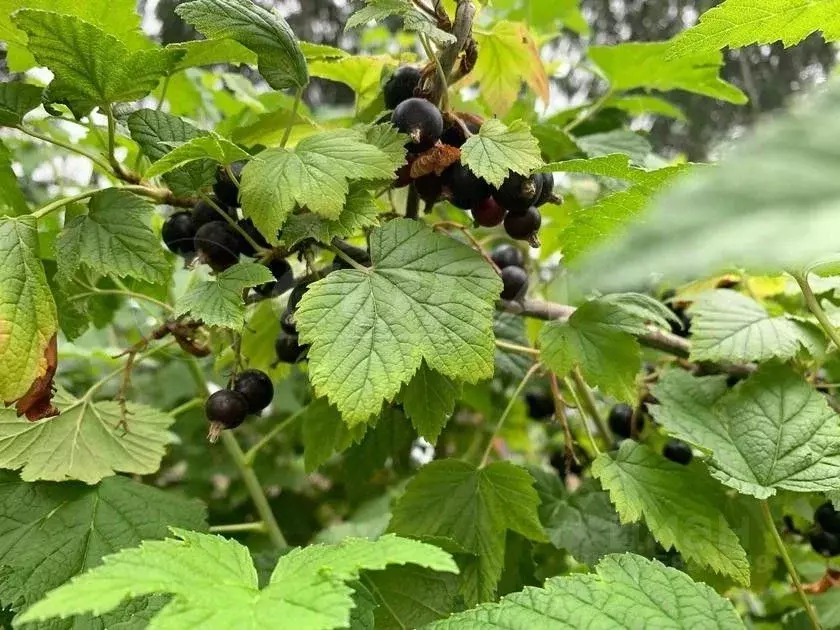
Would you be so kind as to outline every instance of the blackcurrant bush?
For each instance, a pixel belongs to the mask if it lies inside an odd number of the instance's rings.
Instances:
[[[464,131],[464,126],[454,121],[446,127],[441,137],[441,143],[454,147],[461,148],[467,140],[467,136]],[[476,121],[468,119],[463,115],[459,115],[464,124],[471,134],[475,135],[479,133],[481,125]]]
[[[386,83],[383,89],[384,100],[387,109],[392,110],[405,101],[413,97],[421,79],[421,71],[418,67],[412,66],[402,66],[396,70]]]
[[[213,187],[213,190],[217,198],[227,205],[234,207],[239,205],[239,189],[236,183],[231,180],[226,170],[221,167],[217,172],[216,181]],[[239,182],[241,182],[242,171],[246,163],[245,161],[238,161],[231,164],[231,170]]]
[[[537,237],[537,233],[540,228],[542,220],[540,213],[535,207],[531,207],[523,214],[514,214],[509,211],[504,221],[505,232],[512,238],[519,240],[529,241],[532,245],[536,246],[538,242]]]
[[[502,244],[495,248],[491,254],[491,258],[496,265],[501,269],[511,266],[524,267],[525,263],[525,255],[517,248],[508,244]]]
[[[294,312],[286,308],[280,318],[280,326],[283,331],[289,335],[297,336],[297,332],[296,325],[294,321]]]
[[[494,197],[498,203],[507,209],[509,213],[524,213],[538,201],[542,193],[543,178],[539,175],[534,175],[527,177],[517,173],[512,173],[494,193]]]
[[[205,406],[205,412],[209,421],[221,425],[225,428],[231,429],[237,427],[243,423],[249,412],[249,404],[247,399],[242,393],[235,391],[224,389],[216,392],[207,399]]]
[[[818,507],[815,512],[814,519],[820,526],[823,530],[836,535],[840,535],[840,512],[836,511],[831,502],[826,502]]]
[[[451,195],[451,203],[457,207],[465,210],[469,210],[489,196],[491,192],[490,186],[485,180],[474,173],[459,161],[454,163],[443,172],[444,185],[449,188]]]
[[[553,195],[554,185],[554,178],[552,173],[541,173],[536,176],[541,179],[540,187],[541,191],[539,197],[534,205],[540,207],[550,201]]]
[[[414,186],[416,191],[421,199],[428,204],[433,204],[439,200],[443,190],[443,179],[433,173],[414,180]]]
[[[504,221],[507,211],[503,208],[491,197],[487,198],[474,205],[471,210],[472,215],[476,224],[485,227],[494,227],[499,225]]]
[[[614,406],[609,413],[608,420],[611,430],[617,435],[623,438],[630,438],[633,434],[633,424],[634,409],[629,405],[621,403]],[[636,421],[635,432],[637,434],[642,430],[644,422],[643,418],[640,413]]]
[[[239,226],[258,246],[265,248],[269,248],[270,246],[266,239],[255,226],[250,218],[246,218],[238,221]],[[241,242],[240,251],[247,256],[254,256],[256,251],[251,243],[240,234]]]
[[[408,135],[410,139],[407,147],[411,153],[422,153],[433,147],[439,139],[443,131],[443,119],[440,111],[433,103],[421,98],[411,98],[397,105],[392,117],[392,123],[399,131]]]
[[[192,209],[192,217],[194,225],[198,229],[211,222],[225,220],[216,209],[211,204],[204,200],[200,200]],[[213,202],[232,219],[236,221],[238,214],[236,208],[229,206],[214,199]]]
[[[663,456],[672,461],[679,464],[686,465],[690,463],[693,457],[692,448],[686,443],[677,439],[670,439],[663,448]]]
[[[527,291],[529,282],[527,272],[520,267],[514,266],[508,266],[502,270],[501,275],[503,286],[500,296],[503,300],[513,301],[522,299],[525,295]]]
[[[192,256],[195,251],[195,246],[194,241],[196,233],[196,228],[193,222],[191,214],[187,212],[178,212],[169,217],[165,222],[162,228],[162,237],[165,244],[170,251],[176,254],[186,257]]]
[[[555,402],[550,392],[541,389],[539,390],[531,390],[525,393],[525,399],[529,417],[536,420],[541,420],[549,418],[553,416],[555,412]]]
[[[272,402],[274,394],[274,388],[270,377],[264,372],[254,369],[249,369],[238,374],[235,379],[233,385],[233,390],[243,395],[247,399],[249,413],[254,414],[261,412],[264,409]]]
[[[275,349],[277,357],[280,362],[294,364],[300,360],[306,349],[305,347],[300,345],[298,339],[297,335],[291,335],[285,332],[281,332],[278,336],[275,342]]]
[[[255,291],[263,296],[280,295],[292,288],[294,284],[294,277],[292,269],[290,265],[285,259],[279,258],[270,261],[267,266],[276,280],[271,282],[255,287]]]
[[[840,537],[829,532],[823,531],[817,531],[810,534],[810,543],[814,551],[825,557],[832,557],[840,555]]]
[[[201,227],[197,232],[195,238],[195,246],[201,260],[212,267],[216,271],[222,271],[238,262],[241,244],[241,237],[226,221],[213,221]]]

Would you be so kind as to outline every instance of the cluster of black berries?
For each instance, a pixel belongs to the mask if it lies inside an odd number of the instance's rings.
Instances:
[[[508,244],[504,244],[497,247],[492,251],[491,258],[501,272],[501,278],[503,282],[503,288],[500,296],[503,300],[514,301],[521,300],[527,292],[529,281],[528,274],[524,268],[525,262],[524,254],[517,248]]]
[[[840,555],[840,512],[834,509],[832,503],[828,502],[819,506],[815,512],[814,518],[815,524],[814,530],[810,533],[809,537],[812,548],[818,553],[826,557],[831,557]]]
[[[294,320],[294,314],[300,301],[308,288],[309,282],[299,282],[292,290],[288,299],[286,308],[280,318],[281,330],[275,341],[275,350],[278,361],[284,363],[295,364],[303,358],[307,348],[299,343],[298,334]]]
[[[393,111],[391,122],[398,130],[408,135],[409,164],[398,173],[396,187],[413,185],[419,197],[430,207],[440,199],[445,198],[458,208],[471,211],[476,224],[486,227],[494,227],[503,223],[507,234],[514,239],[527,241],[536,247],[539,243],[537,234],[541,225],[541,216],[538,208],[553,198],[554,179],[550,173],[527,176],[512,173],[497,189],[475,174],[458,160],[439,175],[433,173],[414,179],[410,177],[411,164],[419,155],[428,151],[439,143],[460,149],[469,136],[478,133],[483,122],[475,116],[444,116],[435,104],[417,96],[421,78],[419,69],[407,65],[397,70],[383,89],[386,106]]]
[[[673,313],[678,321],[671,321],[671,332],[681,337],[687,338],[690,334],[691,319],[687,312],[687,304],[675,300],[676,294],[675,290],[671,289],[664,292],[661,297],[662,301]]]
[[[266,408],[273,400],[274,390],[272,382],[268,375],[261,371],[251,369],[239,373],[234,379],[231,388],[217,391],[208,398],[205,404],[205,413],[211,425],[210,436],[213,442],[222,429],[232,429],[241,425],[249,414],[257,414]]]

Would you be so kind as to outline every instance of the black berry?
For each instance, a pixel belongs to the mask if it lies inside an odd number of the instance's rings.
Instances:
[[[305,351],[305,347],[299,345],[298,339],[297,335],[291,335],[285,332],[281,332],[278,336],[275,342],[275,349],[277,357],[280,362],[293,364],[298,362],[301,358]]]
[[[672,333],[678,336],[685,338],[690,337],[691,317],[685,312],[685,308],[678,307],[670,309],[677,317],[679,322],[671,321],[670,324]]]
[[[525,400],[528,410],[529,417],[536,420],[541,420],[549,418],[553,416],[555,412],[555,403],[553,397],[548,391],[542,390],[532,390],[525,393]]]
[[[544,205],[550,201],[552,197],[554,188],[554,178],[552,173],[541,173],[536,176],[541,179],[540,187],[541,191],[539,197],[534,205],[538,207]]]
[[[520,267],[514,266],[508,266],[501,271],[501,278],[503,282],[503,288],[500,297],[504,300],[512,301],[519,300],[525,296],[528,286],[528,276],[526,271]]]
[[[443,120],[440,110],[433,104],[425,99],[417,98],[411,98],[397,105],[392,117],[392,123],[399,131],[408,135],[410,140],[406,147],[413,153],[424,152],[433,147],[439,139],[443,131]]]
[[[210,422],[219,424],[226,428],[231,429],[237,427],[243,423],[249,412],[249,405],[248,401],[243,394],[235,391],[224,389],[216,392],[210,396],[206,402],[205,407],[206,416]]]
[[[434,204],[441,196],[443,188],[443,183],[442,178],[433,173],[414,180],[414,186],[416,191],[421,199],[428,204]]]
[[[584,468],[572,458],[567,458],[566,454],[562,451],[557,451],[551,456],[549,461],[550,465],[556,469],[561,478],[563,478],[569,473],[580,475]]]
[[[254,414],[258,413],[267,407],[272,402],[274,394],[274,388],[270,377],[265,373],[259,370],[254,369],[250,369],[242,372],[237,375],[234,381],[233,390],[243,395],[247,401],[248,405],[248,412]]]
[[[195,245],[201,260],[212,267],[216,271],[224,270],[238,262],[241,244],[241,237],[226,221],[214,221],[202,226],[197,232],[195,238]]]
[[[294,312],[303,296],[307,292],[309,284],[303,282],[294,286],[287,301],[287,310]]]
[[[441,139],[441,143],[454,147],[461,148],[468,138],[462,125],[454,121],[444,130]],[[481,126],[478,122],[462,117],[462,121],[471,134],[478,134]]]
[[[193,222],[191,214],[187,212],[179,212],[169,217],[164,224],[162,230],[162,237],[165,244],[170,251],[176,254],[186,257],[191,256],[195,251],[195,246],[194,241],[196,233],[196,228]]]
[[[204,200],[200,200],[192,209],[192,217],[194,225],[198,229],[211,222],[225,220],[218,211],[211,204]],[[237,219],[237,211],[235,207],[231,207],[215,199],[212,201],[233,220]]]
[[[537,234],[541,226],[542,218],[537,208],[532,207],[522,214],[516,214],[509,212],[504,221],[505,232],[512,238],[529,242],[534,246],[538,245]]]
[[[738,383],[746,378],[746,376],[742,374],[729,374],[726,379],[726,384],[727,388],[732,388]]]
[[[405,101],[413,97],[421,79],[421,73],[420,69],[414,66],[402,66],[396,70],[384,86],[383,91],[385,104],[387,109],[392,110]]]
[[[523,213],[536,204],[542,193],[543,180],[541,175],[534,175],[527,177],[513,172],[494,193],[494,197],[498,203],[504,207],[511,213]]]
[[[831,533],[823,531],[817,531],[810,534],[810,543],[815,552],[825,557],[831,557],[840,555],[840,537]]]
[[[471,209],[490,195],[491,191],[490,185],[482,178],[477,175],[459,161],[453,164],[443,173],[444,183],[449,189],[451,194],[451,203],[457,207],[466,210]]]
[[[270,261],[267,266],[275,278],[275,282],[271,282],[255,287],[255,291],[261,295],[265,296],[274,295],[280,295],[291,289],[294,283],[294,277],[292,269],[289,263],[285,259],[279,258]]]
[[[239,189],[236,183],[231,180],[225,169],[220,168],[217,172],[216,181],[213,188],[216,197],[226,204],[233,207],[239,205]],[[242,171],[245,165],[245,161],[234,162],[231,166],[231,170],[239,182],[241,180]]]
[[[840,535],[840,512],[836,511],[831,502],[826,502],[818,507],[815,512],[814,519],[820,526],[823,530],[836,535]]]
[[[609,413],[608,421],[611,429],[615,434],[623,438],[630,438],[633,434],[633,426],[632,426],[634,411],[630,405],[621,403],[614,406]],[[640,432],[643,427],[643,419],[640,414],[636,422],[636,433]]]
[[[499,225],[504,221],[507,211],[503,208],[491,197],[487,198],[474,205],[471,210],[472,215],[476,224],[485,227],[494,227]]]
[[[491,254],[491,258],[496,265],[501,269],[511,266],[524,267],[525,263],[525,255],[517,248],[508,244],[502,244],[495,248]]]
[[[239,227],[259,246],[268,249],[270,246],[265,237],[259,231],[253,223],[250,218],[239,220],[238,223]],[[247,256],[254,256],[256,251],[251,243],[240,234],[241,244],[240,249],[243,254]]]
[[[690,446],[686,443],[677,439],[670,439],[663,448],[663,456],[672,461],[679,464],[686,465],[690,463],[693,457],[693,454]]]
[[[294,313],[287,308],[280,317],[280,325],[282,330],[289,335],[297,336],[297,332],[296,325],[294,321]]]

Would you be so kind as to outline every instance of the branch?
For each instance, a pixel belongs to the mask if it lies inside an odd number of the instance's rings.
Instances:
[[[456,41],[445,48],[438,58],[445,77],[450,75],[461,52],[471,40],[473,20],[475,15],[475,9],[472,0],[458,0],[452,34],[456,37]],[[446,87],[445,82],[439,74],[435,74],[433,94],[438,102]]]

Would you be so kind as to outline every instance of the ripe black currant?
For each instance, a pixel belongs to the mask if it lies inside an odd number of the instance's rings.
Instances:
[[[538,201],[542,193],[543,178],[539,175],[534,175],[526,177],[517,173],[511,173],[499,189],[495,191],[493,195],[497,202],[507,209],[509,213],[524,213]]]
[[[283,331],[289,335],[296,336],[297,332],[296,325],[294,321],[294,312],[286,308],[280,317],[280,326]]]
[[[285,332],[281,332],[276,339],[275,344],[275,349],[277,357],[280,362],[294,364],[300,360],[306,349],[304,346],[300,346],[297,335],[291,335]]]
[[[522,299],[525,295],[527,291],[529,282],[527,272],[520,267],[514,266],[508,266],[503,269],[501,273],[501,278],[503,282],[503,287],[500,296],[503,300],[514,301]]]
[[[249,413],[254,414],[261,412],[264,409],[272,402],[274,394],[274,388],[270,377],[264,372],[254,369],[250,369],[242,372],[237,375],[234,381],[233,390],[243,395],[247,400]]]
[[[823,530],[836,535],[840,535],[840,512],[836,511],[831,502],[826,502],[818,507],[815,512],[814,519],[820,526]]]
[[[249,217],[238,221],[239,227],[258,245],[264,248],[269,248],[270,246],[266,239],[259,231]],[[241,244],[240,251],[247,256],[254,256],[256,251],[249,241],[240,235]]]
[[[176,254],[188,257],[193,255],[195,251],[195,246],[194,241],[196,233],[196,228],[193,222],[191,214],[187,212],[178,212],[169,217],[165,222],[162,229],[162,237],[165,244],[170,251]]]
[[[291,312],[295,311],[300,301],[308,289],[309,283],[301,282],[293,287],[288,299],[286,308]]]
[[[517,248],[508,244],[502,244],[495,248],[491,254],[491,258],[496,265],[501,269],[511,266],[524,267],[525,263],[525,255]]]
[[[210,222],[225,220],[211,204],[204,200],[199,200],[192,210],[192,217],[194,225],[198,229]],[[213,198],[213,202],[230,217],[235,221],[238,215],[235,207],[229,206]]]
[[[271,282],[255,287],[255,291],[263,296],[280,295],[291,289],[294,284],[294,277],[292,269],[290,265],[285,259],[279,258],[270,261],[267,266],[276,280]]]
[[[195,238],[195,246],[202,262],[208,264],[216,271],[222,271],[238,262],[242,237],[225,221],[213,221],[201,227],[197,232]]]
[[[565,478],[568,472],[579,476],[583,471],[583,466],[572,458],[567,458],[565,452],[561,451],[557,451],[551,455],[549,462],[552,467],[556,469],[561,478]]]
[[[623,403],[619,403],[612,408],[609,414],[608,420],[611,430],[617,435],[623,438],[630,438],[634,433],[632,424],[633,420],[634,412],[633,408],[629,405]],[[644,422],[643,418],[640,413],[636,421],[635,427],[637,435],[642,430]]]
[[[840,555],[840,537],[829,532],[821,531],[816,531],[811,533],[809,537],[811,545],[814,551],[825,557],[832,557]]]
[[[414,186],[416,191],[421,199],[428,204],[433,204],[439,200],[443,190],[443,179],[433,173],[414,180]]]
[[[239,189],[236,183],[231,180],[225,169],[220,168],[217,172],[216,181],[213,187],[213,190],[217,198],[227,205],[234,207],[239,205]],[[241,180],[242,171],[246,163],[245,161],[238,161],[231,164],[231,170],[239,182]]]
[[[747,375],[741,374],[729,374],[726,379],[726,384],[727,388],[732,388],[738,383],[745,379]]]
[[[439,139],[443,131],[443,119],[440,111],[433,103],[421,98],[411,98],[397,105],[392,117],[392,123],[399,131],[408,135],[410,139],[407,147],[411,153],[422,153],[433,147]]]
[[[209,421],[221,425],[225,428],[230,429],[237,427],[243,423],[249,412],[249,404],[247,399],[242,393],[235,391],[224,389],[216,392],[207,399],[205,406],[206,415]]]
[[[533,247],[538,245],[537,233],[540,228],[542,220],[541,214],[535,207],[531,207],[523,214],[516,214],[509,212],[504,221],[505,232],[513,239],[528,241]]]
[[[474,205],[471,210],[472,215],[476,224],[485,227],[494,227],[499,225],[504,221],[507,211],[502,207],[491,197],[487,198]]]
[[[663,456],[668,459],[678,464],[687,465],[691,462],[693,455],[691,447],[686,443],[677,439],[670,439],[663,448]]]
[[[525,399],[529,417],[536,420],[541,420],[549,418],[553,416],[555,412],[555,402],[550,392],[542,389],[538,390],[531,390],[525,393]]]
[[[461,148],[467,140],[467,136],[462,125],[457,122],[452,121],[445,129],[441,137],[441,143],[454,147]],[[474,135],[479,133],[481,125],[479,122],[470,119],[463,115],[459,116],[470,133]]]
[[[536,176],[541,180],[540,186],[541,190],[539,197],[534,205],[537,207],[541,207],[550,201],[553,195],[554,185],[554,178],[552,173],[541,173]]]
[[[465,210],[469,210],[489,196],[491,191],[490,185],[482,178],[474,173],[459,161],[453,164],[444,171],[442,177],[451,194],[451,203],[457,207]]]
[[[421,79],[421,70],[415,66],[402,66],[396,70],[386,83],[383,89],[384,100],[387,109],[391,110],[395,109],[398,105],[414,96],[415,91],[419,84]]]

